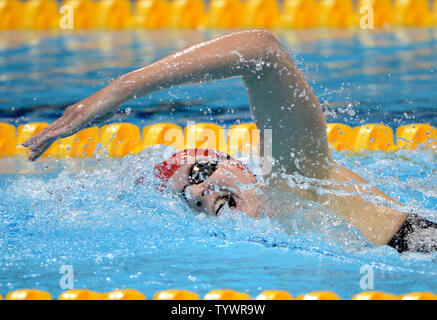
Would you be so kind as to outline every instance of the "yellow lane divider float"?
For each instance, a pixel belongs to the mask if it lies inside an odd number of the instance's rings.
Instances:
[[[56,2],[47,0],[43,1],[34,0],[31,0],[23,2],[23,8],[21,22],[22,20],[22,27],[26,29],[44,30],[47,29],[55,29],[59,27],[59,10],[58,6]]]
[[[336,27],[340,27],[345,28],[353,26],[356,22],[356,18],[354,10],[354,5],[352,1],[348,0],[337,0],[335,1],[320,1],[318,8],[319,13],[318,16],[318,23],[320,27],[325,27],[329,28]]]
[[[222,126],[212,123],[199,123],[182,128],[172,123],[159,123],[144,127],[142,131],[135,125],[128,123],[114,123],[100,128],[96,127],[85,129],[72,136],[55,141],[51,147],[44,153],[42,157],[65,158],[78,158],[91,157],[97,153],[109,157],[120,157],[137,154],[149,146],[159,144],[170,145],[179,150],[186,148],[206,148],[215,149],[233,155],[244,154],[257,152],[260,140],[259,133],[255,124],[251,123],[232,125],[226,131]],[[353,128],[343,124],[329,123],[327,127],[327,137],[332,148],[342,151],[347,150],[354,152],[379,150],[386,151],[394,151],[400,148],[409,149],[423,148],[433,150],[437,150],[437,129],[429,124],[412,124],[397,128],[395,138],[391,128],[381,124],[368,124]],[[48,123],[31,123],[22,125],[17,128],[7,123],[0,123],[0,158],[28,155],[29,151],[21,145],[25,141],[48,126]]]
[[[204,300],[250,300],[251,298],[247,293],[239,292],[234,290],[224,289],[219,289],[217,290],[213,290],[209,292],[205,295]]]
[[[169,16],[170,4],[165,0],[138,0],[135,5],[135,9],[134,24],[140,28],[151,29],[156,29],[163,28],[168,26],[169,20]]]
[[[175,290],[169,289],[171,290],[166,290],[160,291],[155,294],[153,299],[156,300],[199,300],[199,296],[195,293],[187,290]]]
[[[17,132],[17,143],[15,151],[15,155],[28,155],[28,150],[22,146],[22,142],[23,143],[31,137],[39,132],[45,128],[50,124],[47,123],[31,123],[19,126]],[[56,140],[52,145],[42,156],[45,157],[52,155],[57,155],[59,150],[59,146],[60,142]]]
[[[128,0],[101,0],[96,3],[96,27],[103,29],[125,29],[131,27],[133,22],[133,18],[131,14],[131,2]]]
[[[288,28],[293,28],[297,29],[310,28],[316,26],[318,23],[318,16],[314,13],[318,11],[318,7],[319,3],[315,0],[308,0],[304,1],[294,0],[286,0],[283,2],[282,21],[282,26]]]
[[[388,151],[395,150],[398,148],[394,145],[394,141],[392,129],[384,125],[376,124],[369,124],[363,126],[357,127],[353,129],[353,133],[354,141],[352,149],[353,151],[372,150],[379,150]]]
[[[106,125],[101,128],[101,143],[106,149],[107,154],[112,157],[122,157],[128,154],[138,153],[137,152],[143,150],[138,148],[142,143],[140,133],[140,129],[136,126],[132,124],[128,123],[116,123],[118,124]],[[139,150],[136,152],[133,151]]]
[[[434,19],[433,14],[435,17],[436,10],[435,6],[436,2],[434,4],[434,15],[430,9],[428,0],[417,0],[411,1],[399,0],[394,2],[394,9],[393,22],[395,25],[406,26],[430,26],[434,24]]]
[[[369,6],[373,9],[373,19],[374,27],[382,27],[394,23],[393,19],[394,15],[394,11],[393,6],[391,0],[359,0],[358,4],[358,8],[362,9],[364,13]]]
[[[196,28],[205,26],[206,18],[206,14],[203,0],[174,0],[170,2],[169,21],[169,27],[176,28]]]
[[[313,292],[298,296],[297,299],[298,300],[341,300],[339,296],[336,293],[328,291],[316,291],[314,292]]]
[[[59,9],[60,15],[64,15],[70,7],[72,9],[73,15],[71,18],[73,23],[72,25],[74,29],[88,29],[97,26],[97,22],[95,13],[97,9],[97,3],[91,0],[67,0],[63,2],[63,5]]]
[[[208,26],[212,28],[235,28],[239,27],[241,22],[241,18],[243,14],[243,5],[241,1],[237,0],[211,0],[209,4]]]
[[[35,289],[21,289],[11,292],[9,292],[6,297],[6,300],[52,300],[52,295],[48,292]]]
[[[132,289],[121,289],[103,293],[96,292],[86,289],[73,289],[61,293],[58,297],[58,300],[145,300],[146,296],[138,290]],[[256,298],[252,298],[249,294],[228,289],[219,289],[208,292],[203,298],[203,300],[250,300],[254,299],[259,300],[293,300],[293,296],[289,292],[281,290],[267,290],[260,293]],[[437,295],[431,292],[414,292],[398,295],[377,291],[366,291],[354,295],[350,300],[437,300]],[[6,300],[52,300],[52,295],[48,292],[35,289],[22,289],[7,293]],[[153,298],[155,300],[200,300],[199,294],[186,290],[164,290],[156,293]],[[342,300],[336,293],[329,291],[317,291],[297,296],[296,300]]]
[[[18,0],[0,0],[0,30],[18,29],[22,27],[24,23],[22,20],[23,7],[23,3]]]
[[[249,27],[266,28],[312,28],[316,27],[343,28],[360,25],[361,20],[373,13],[374,28],[387,25],[402,26],[428,26],[437,25],[437,0],[431,7],[428,0],[343,0],[210,0],[207,5],[203,0],[136,0],[134,4],[127,0],[64,0],[59,6],[56,0],[0,0],[0,30],[19,29],[70,29],[70,27],[62,27],[60,21],[66,18],[74,21],[71,29],[96,28],[112,29],[139,28],[155,29],[160,28],[245,28]]]
[[[15,151],[17,143],[17,140],[16,131],[15,127],[9,124],[5,123],[0,123],[0,157],[9,157],[15,155]]]

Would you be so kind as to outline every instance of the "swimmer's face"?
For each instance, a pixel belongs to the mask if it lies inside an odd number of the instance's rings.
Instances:
[[[214,216],[218,216],[225,205],[227,204],[231,210],[244,212],[251,217],[259,217],[261,214],[261,206],[262,202],[259,185],[255,176],[248,172],[241,170],[227,160],[223,160],[218,162],[205,158],[201,158],[197,157],[195,161],[189,161],[177,170],[169,181],[169,186],[174,190],[180,193],[186,200],[188,204],[193,210]]]

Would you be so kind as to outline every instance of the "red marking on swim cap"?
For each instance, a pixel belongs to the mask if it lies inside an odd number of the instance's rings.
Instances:
[[[173,175],[179,168],[186,164],[189,157],[194,158],[203,157],[216,159],[219,161],[228,161],[234,166],[243,171],[252,174],[248,167],[241,162],[235,159],[224,153],[215,150],[209,149],[186,149],[188,150],[181,151],[174,154],[169,158],[161,163],[156,165],[154,168],[154,172],[155,176],[159,178],[162,182],[166,183]],[[140,177],[137,181],[137,185],[144,179]]]

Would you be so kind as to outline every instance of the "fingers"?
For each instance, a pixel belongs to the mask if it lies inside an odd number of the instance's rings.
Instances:
[[[22,144],[24,147],[29,148],[32,153],[28,160],[34,161],[44,153],[57,138],[61,138],[69,135],[73,133],[72,129],[70,125],[66,126],[60,125],[55,122],[50,126],[44,129],[30,138]]]
[[[47,130],[49,131],[43,132],[41,131],[40,133],[34,136],[34,139],[30,139],[23,144],[23,146],[29,148],[32,153],[29,157],[29,160],[34,161],[38,159],[51,145],[59,136],[60,138],[60,134],[56,133],[56,131],[51,131]]]
[[[65,114],[58,119],[49,126],[45,128],[30,138],[22,144],[25,147],[32,147],[33,145],[40,144],[49,139],[53,139],[54,138],[67,136],[71,133],[72,135],[74,127],[78,126],[74,124],[77,122],[76,120],[67,114]]]
[[[74,105],[67,108],[62,117],[57,120],[52,124],[30,138],[22,144],[25,147],[30,149],[32,153],[28,160],[34,161],[44,153],[56,139],[69,136],[77,132],[82,129],[90,126],[91,122],[98,124],[104,120],[112,116],[111,112],[107,114],[102,114],[93,119],[89,111],[92,109],[82,107],[82,104],[77,105],[79,106]]]
[[[53,139],[54,137],[52,126],[49,126],[33,136],[23,143],[22,145],[27,148],[30,148],[31,151],[34,151],[44,144],[49,140]]]
[[[50,146],[55,140],[56,139],[52,139],[52,140],[47,141],[43,144],[33,150],[31,151],[33,151],[29,157],[30,162],[31,161],[34,161],[38,159]]]
[[[22,145],[23,146],[27,148],[31,147],[32,146],[39,140],[41,136],[45,134],[45,133],[49,127],[44,129],[38,133],[34,135],[24,142]]]

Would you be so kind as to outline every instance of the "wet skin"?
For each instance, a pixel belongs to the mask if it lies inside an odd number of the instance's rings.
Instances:
[[[252,116],[260,131],[272,129],[272,156],[277,161],[272,173],[283,170],[290,175],[297,174],[316,181],[313,191],[290,189],[306,199],[319,202],[350,223],[375,245],[383,245],[388,243],[406,220],[407,215],[392,208],[400,204],[372,186],[358,175],[336,163],[330,155],[326,134],[326,122],[318,100],[287,52],[270,31],[254,29],[227,34],[183,49],[142,68],[121,76],[104,88],[87,98],[67,108],[63,116],[22,145],[31,149],[30,160],[36,160],[56,139],[68,136],[84,128],[99,124],[113,115],[124,102],[152,92],[187,83],[215,80],[238,76],[242,77],[247,89]],[[214,214],[215,203],[220,195],[232,191],[225,189],[235,180],[242,186],[251,179],[233,172],[223,164],[212,178],[217,181],[206,181],[201,185],[188,187],[189,203],[196,211],[198,200],[206,213]],[[240,209],[251,216],[258,216],[258,204],[261,200],[255,191],[242,191],[241,187],[235,191],[235,209]],[[175,177],[175,188],[179,193],[184,186],[185,172],[180,172]],[[391,205],[385,205],[368,201],[368,196],[378,196]],[[340,191],[341,196],[333,192],[319,194],[316,188],[324,188],[330,191]],[[215,183],[222,191],[210,191]],[[325,184],[332,180],[335,184]],[[228,173],[235,177],[229,179]]]
[[[203,212],[216,217],[226,202],[231,210],[243,212],[254,218],[262,216],[262,200],[261,189],[256,177],[252,174],[244,171],[234,166],[226,160],[219,162],[217,168],[211,176],[200,184],[189,184],[189,173],[193,165],[193,161],[189,161],[177,170],[169,181],[169,186],[178,193],[181,193],[191,208],[198,212]],[[197,162],[203,158],[196,157]]]

